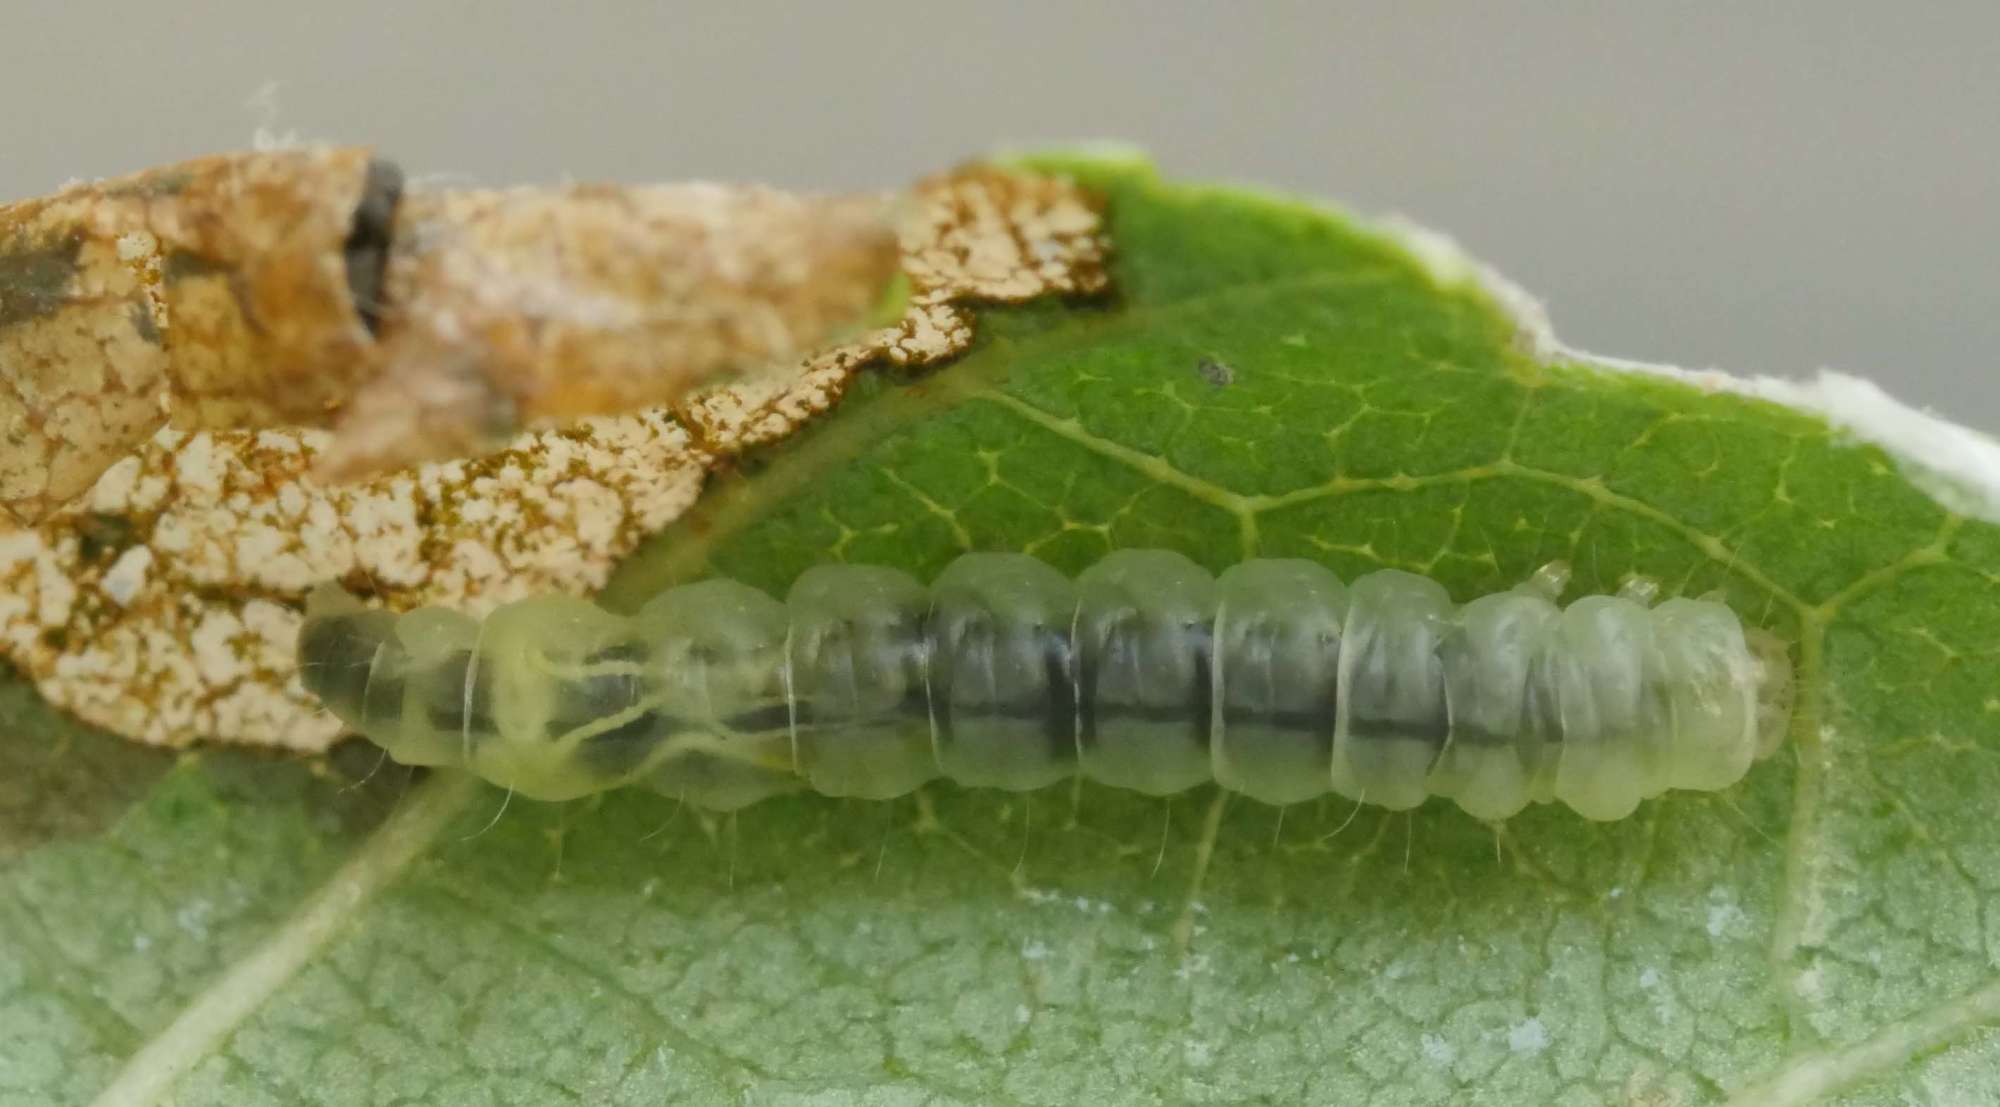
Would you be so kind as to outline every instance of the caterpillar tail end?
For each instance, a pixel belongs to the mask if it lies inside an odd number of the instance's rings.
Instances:
[[[1795,697],[1795,683],[1787,645],[1784,640],[1762,629],[1748,628],[1745,637],[1756,666],[1756,758],[1761,761],[1776,751],[1790,731]]]

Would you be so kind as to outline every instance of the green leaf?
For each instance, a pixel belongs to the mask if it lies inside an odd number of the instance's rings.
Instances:
[[[0,822],[0,1103],[1157,1103],[1601,1104],[1990,1103],[2000,1090],[2000,825],[1983,802],[2000,791],[2000,527],[1949,513],[1900,476],[1892,460],[1801,413],[1659,378],[1537,360],[1509,316],[1474,285],[1442,283],[1397,241],[1325,212],[1253,194],[1162,184],[1141,164],[1065,162],[1108,194],[1119,298],[985,312],[974,352],[923,380],[874,374],[829,418],[724,481],[620,574],[607,599],[628,606],[671,581],[718,571],[773,589],[827,556],[934,571],[962,548],[1026,549],[1073,571],[1115,546],[1168,546],[1217,567],[1249,554],[1317,556],[1347,575],[1389,564],[1434,574],[1462,598],[1509,585],[1558,556],[1594,591],[1641,572],[1684,594],[1721,588],[1740,612],[1794,642],[1803,691],[1793,740],[1726,794],[1672,794],[1611,825],[1538,808],[1494,830],[1441,803],[1396,816],[1331,800],[1280,811],[1203,790],[1166,802],[1085,786],[1022,796],[936,786],[894,804],[795,797],[717,820],[635,792],[557,807],[514,801],[447,775],[416,783],[391,766],[357,789],[311,766],[208,753],[173,764],[59,722],[16,690],[4,701]]]

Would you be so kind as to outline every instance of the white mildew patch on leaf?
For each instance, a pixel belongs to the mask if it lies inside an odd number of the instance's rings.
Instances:
[[[492,456],[425,465],[358,483],[329,485],[313,480],[314,460],[332,440],[322,431],[160,432],[143,449],[112,466],[84,497],[36,527],[0,526],[0,652],[29,675],[47,700],[87,721],[145,743],[173,745],[212,740],[321,751],[339,728],[298,686],[293,655],[304,593],[322,580],[341,580],[401,608],[440,603],[478,611],[534,593],[594,591],[620,559],[692,504],[709,472],[750,446],[780,439],[832,405],[859,369],[878,360],[920,367],[951,356],[973,339],[967,303],[1001,303],[1103,289],[1105,246],[1096,209],[1067,181],[974,168],[921,183],[901,239],[912,302],[903,321],[808,358],[709,391],[676,408],[585,420],[573,428],[529,434]]]
[[[1745,619],[1791,643],[1801,699],[1787,746],[1725,793],[1669,795],[1612,824],[1541,808],[1493,828],[1438,802],[1398,815],[1330,800],[1277,810],[1203,789],[1165,801],[1080,784],[1021,796],[938,785],[887,804],[793,796],[713,819],[637,791],[548,806],[394,769],[348,791],[306,769],[207,754],[172,768],[17,701],[2,701],[35,779],[57,781],[66,762],[130,786],[76,791],[74,818],[5,814],[0,890],[0,1103],[663,1102],[1736,1105],[1986,1103],[2000,1095],[2000,827],[1986,812],[2000,782],[2000,527],[1932,497],[1889,455],[1820,417],[1726,388],[1605,368],[1560,351],[1473,269],[1401,235],[1256,194],[1168,185],[1130,161],[1053,164],[1104,194],[1116,299],[984,309],[965,355],[931,374],[853,373],[834,411],[743,459],[610,576],[607,601],[625,607],[668,581],[719,571],[773,591],[828,557],[893,564],[927,576],[965,548],[1029,550],[1071,572],[1116,547],[1170,547],[1215,568],[1249,555],[1313,556],[1347,576],[1388,565],[1430,573],[1461,599],[1511,585],[1558,556],[1595,592],[1643,572],[1677,595],[1719,590]]]

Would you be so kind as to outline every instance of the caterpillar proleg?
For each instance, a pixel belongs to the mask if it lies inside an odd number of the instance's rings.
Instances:
[[[1167,795],[1206,781],[1270,804],[1289,804],[1329,793],[1397,810],[1444,796],[1479,818],[1506,819],[1532,802],[1561,802],[1589,819],[1616,820],[1667,789],[1723,790],[1778,745],[1789,725],[1792,676],[1784,646],[1712,599],[1671,598],[1654,606],[1645,586],[1557,605],[1568,572],[1553,564],[1515,588],[1456,605],[1438,582],[1392,569],[1344,583],[1325,567],[1304,560],[1250,559],[1215,576],[1180,553],[1124,549],[1070,579],[1026,554],[971,553],[955,560],[927,587],[897,569],[832,563],[802,573],[784,601],[724,578],[672,588],[626,618],[574,597],[543,597],[505,605],[482,621],[434,607],[399,615],[370,609],[331,584],[313,594],[298,645],[304,685],[343,721],[404,764],[458,766],[532,798],[561,799],[640,784],[707,808],[732,809],[789,789],[880,799],[906,793],[935,778],[1012,790],[1036,789],[1079,774],[1111,786]]]

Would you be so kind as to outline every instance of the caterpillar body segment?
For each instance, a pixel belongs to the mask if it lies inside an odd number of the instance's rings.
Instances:
[[[1447,744],[1451,724],[1439,648],[1452,608],[1449,594],[1435,581],[1407,572],[1387,570],[1362,576],[1352,586],[1340,660],[1340,693],[1335,715],[1333,790],[1396,810],[1416,807],[1429,795],[1428,771]]]
[[[967,554],[950,564],[935,581],[923,631],[933,748],[941,775],[962,783],[1025,791],[1054,783],[1076,773],[1078,709],[1072,634],[1077,599],[1074,585],[1046,563],[1013,554]]]
[[[1215,780],[1224,787],[1275,805],[1302,801],[1326,793],[1332,773],[1341,637],[1348,607],[1346,587],[1329,569],[1305,560],[1258,559],[1241,563],[1226,570],[1217,581],[1217,608],[1213,631],[1211,755]]]
[[[406,764],[459,766],[532,798],[561,799],[637,784],[713,809],[732,809],[787,790],[887,799],[939,779],[1023,791],[1081,775],[1112,786],[1167,795],[1209,780],[1267,803],[1288,804],[1331,793],[1397,810],[1444,796],[1479,818],[1504,819],[1532,803],[1560,802],[1591,819],[1616,819],[1669,788],[1713,791],[1735,784],[1789,727],[1791,674],[1782,643],[1744,626],[1715,599],[1672,599],[1653,607],[1638,587],[1557,605],[1567,572],[1553,565],[1519,587],[1457,606],[1436,581],[1388,569],[1345,583],[1312,561],[1252,559],[1215,576],[1181,555],[1153,549],[1114,552],[1072,580],[1025,554],[965,554],[926,586],[896,569],[833,564],[802,573],[784,600],[719,578],[670,589],[627,618],[570,597],[544,597],[504,606],[482,621],[434,608],[397,616],[367,608],[332,585],[314,593],[299,644],[304,684],[344,721]]]
[[[799,739],[796,751],[800,773],[813,791],[828,795],[883,799],[905,794],[940,774],[934,750],[928,677],[930,648],[925,628],[930,609],[930,594],[909,575],[882,567],[829,565],[809,569],[798,578],[789,594],[792,698]]]
[[[1099,562],[1079,576],[1075,623],[1077,732],[1083,772],[1102,783],[1152,794],[1173,794],[1213,778],[1213,626],[1217,585],[1210,573],[1177,554],[1156,550],[1135,550]]]
[[[1561,614],[1554,602],[1562,581],[1540,577],[1513,590],[1475,599],[1460,609],[1439,646],[1451,738],[1429,774],[1429,786],[1479,817],[1497,819],[1514,814],[1531,801],[1549,802],[1554,799],[1554,773],[1563,734],[1540,654]]]

